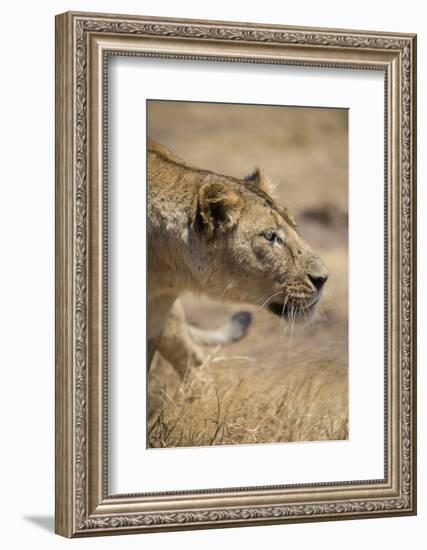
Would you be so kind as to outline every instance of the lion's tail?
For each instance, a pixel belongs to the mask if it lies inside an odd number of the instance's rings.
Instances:
[[[203,345],[219,345],[228,344],[239,340],[245,336],[252,321],[252,314],[246,311],[242,311],[233,315],[229,321],[217,329],[211,330],[204,330],[191,325],[188,325],[189,330],[191,335],[196,342]]]

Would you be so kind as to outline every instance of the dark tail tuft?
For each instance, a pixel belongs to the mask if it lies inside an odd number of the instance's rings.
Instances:
[[[231,332],[233,336],[233,341],[239,340],[245,336],[252,321],[253,316],[251,312],[246,311],[242,311],[233,315],[231,319],[232,330]]]
[[[245,336],[252,321],[252,314],[246,311],[242,311],[233,315],[229,321],[219,328],[212,330],[205,330],[189,325],[189,329],[190,333],[196,342],[205,345],[216,345],[220,344],[225,345],[239,340]]]

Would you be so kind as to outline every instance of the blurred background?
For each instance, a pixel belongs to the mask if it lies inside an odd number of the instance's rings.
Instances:
[[[330,275],[315,315],[309,324],[290,326],[260,307],[214,302],[204,298],[188,296],[182,298],[188,321],[200,327],[215,328],[227,320],[232,313],[244,309],[252,311],[253,322],[247,336],[239,342],[219,349],[207,349],[208,357],[202,368],[191,369],[182,385],[171,366],[158,358],[149,380],[149,447],[162,447],[348,439],[347,360],[348,304],[348,111],[340,109],[155,101],[147,103],[148,135],[193,165],[242,179],[257,166],[276,183],[275,199],[293,213],[301,234],[320,255],[328,267]]]

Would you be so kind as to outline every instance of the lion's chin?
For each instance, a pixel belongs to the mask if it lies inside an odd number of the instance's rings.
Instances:
[[[313,314],[317,301],[317,300],[308,306],[296,305],[287,303],[284,307],[283,303],[277,302],[273,302],[268,305],[268,310],[275,315],[282,318],[292,321],[303,322],[309,320]]]

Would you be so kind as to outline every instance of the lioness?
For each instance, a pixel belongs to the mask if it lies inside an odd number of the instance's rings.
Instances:
[[[215,331],[202,331],[186,324],[183,310],[176,298],[185,292],[204,294],[212,298],[267,306],[272,313],[285,318],[310,317],[319,298],[321,290],[328,277],[325,265],[298,233],[293,218],[285,208],[278,205],[270,195],[269,181],[257,169],[243,180],[196,168],[177,157],[168,148],[148,139],[148,287],[149,291],[148,312],[148,363],[150,367],[156,349],[169,361],[182,378],[189,364],[198,364],[204,359],[199,343],[227,343],[243,336],[251,320],[250,315],[244,312],[239,313],[224,327]]]

